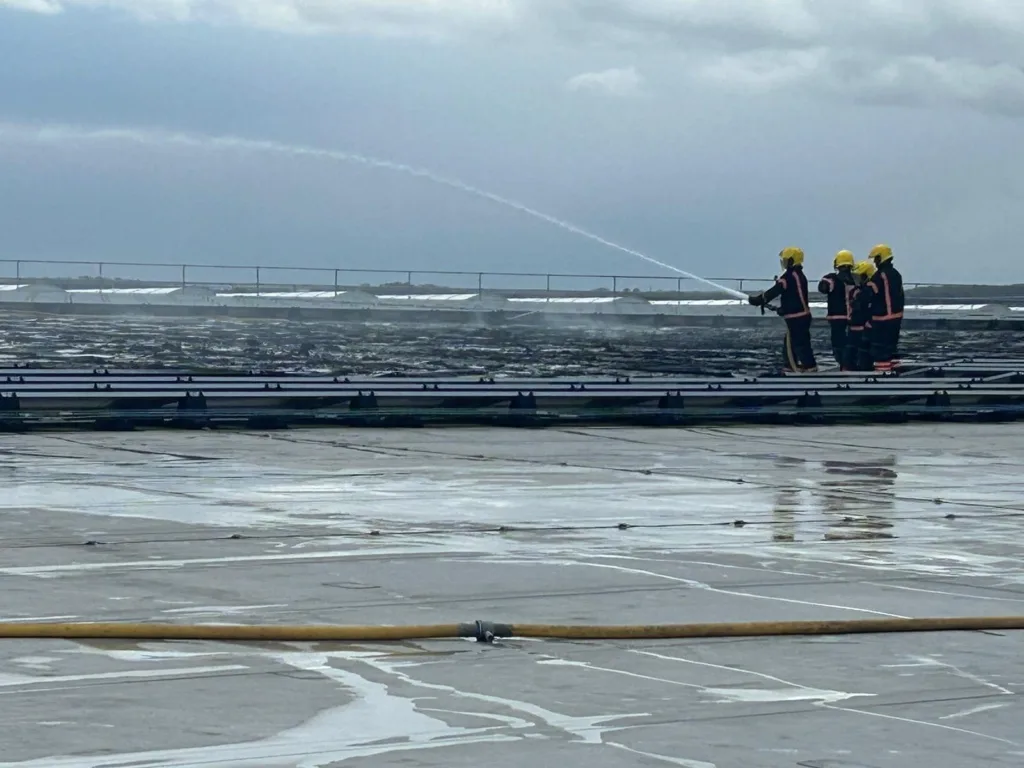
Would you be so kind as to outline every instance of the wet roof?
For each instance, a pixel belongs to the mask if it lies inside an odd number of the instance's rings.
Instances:
[[[495,290],[421,294],[397,294],[377,295],[361,290],[340,290],[333,288],[280,290],[280,286],[267,286],[262,290],[214,292],[213,287],[175,285],[62,289],[54,285],[36,283],[16,285],[0,285],[0,297],[15,304],[53,303],[55,295],[65,295],[66,300],[76,304],[115,296],[130,307],[133,297],[146,300],[138,306],[161,306],[161,297],[171,302],[167,306],[191,302],[197,307],[208,306],[212,300],[218,307],[239,307],[256,303],[261,307],[305,306],[303,302],[326,300],[357,303],[382,309],[435,305],[470,306],[483,302],[493,308],[535,307],[537,312],[602,312],[601,307],[612,306],[621,307],[624,315],[686,315],[755,319],[747,300],[740,298],[690,299],[648,299],[631,292],[603,296],[549,293],[542,296],[517,297]],[[1021,313],[1024,309],[1014,297],[1001,302],[969,302],[913,303],[906,306],[908,320],[960,318],[996,318]],[[824,301],[812,301],[809,305],[817,316],[823,316],[828,306]],[[46,299],[24,295],[42,291]]]
[[[159,433],[3,437],[0,582],[5,620],[393,624],[483,620],[573,623],[641,623],[1024,614],[1019,475],[1024,449],[1019,425],[946,426],[821,429],[294,431],[267,434]],[[91,768],[106,766],[375,766],[619,766],[897,768],[1022,764],[1022,634],[1006,631],[938,634],[646,642],[443,641],[348,645],[161,643],[0,640],[0,715],[7,725],[0,766]]]

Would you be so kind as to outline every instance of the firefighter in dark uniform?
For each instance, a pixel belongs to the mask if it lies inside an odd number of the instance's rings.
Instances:
[[[827,314],[826,319],[830,326],[833,356],[842,369],[844,365],[844,349],[846,345],[850,311],[850,295],[854,287],[852,271],[856,260],[850,250],[841,250],[836,254],[833,264],[833,271],[822,278],[818,285],[818,291],[827,296]]]
[[[850,295],[850,310],[847,340],[842,368],[848,371],[869,371],[873,369],[870,351],[868,330],[870,326],[872,291],[865,286],[877,270],[871,261],[862,261],[854,266],[852,272],[855,283]]]
[[[748,300],[753,306],[763,306],[779,297],[778,314],[785,320],[787,329],[784,344],[784,362],[787,370],[799,373],[817,372],[817,365],[812,346],[810,333],[812,320],[808,295],[808,281],[803,271],[804,253],[800,248],[788,247],[779,252],[780,263],[784,271],[776,280],[773,286],[763,293],[751,295]]]
[[[867,283],[867,287],[871,292],[871,316],[869,333],[871,354],[875,372],[891,372],[898,363],[898,344],[904,310],[904,292],[902,276],[893,264],[893,252],[889,245],[877,245],[870,251],[869,258],[876,265],[876,272]]]

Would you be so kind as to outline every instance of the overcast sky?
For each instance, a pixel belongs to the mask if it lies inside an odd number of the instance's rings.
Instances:
[[[430,169],[532,206],[669,263],[712,277],[772,275],[782,246],[801,245],[815,274],[826,271],[836,250],[849,247],[862,257],[877,241],[890,243],[907,280],[1024,281],[1024,3],[1019,0],[0,0],[0,223],[3,257],[89,259],[323,266],[663,274],[658,268],[488,201],[402,173],[280,153],[135,143],[112,139],[35,140],[35,128],[50,125],[223,135],[358,152]]]

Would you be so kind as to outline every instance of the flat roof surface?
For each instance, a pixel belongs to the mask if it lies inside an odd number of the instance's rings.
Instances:
[[[1020,466],[1024,465],[1024,428],[1012,425],[930,425],[851,428],[746,428],[535,430],[329,430],[264,433],[151,433],[0,436],[0,585],[6,621],[146,621],[200,623],[415,624],[474,621],[631,624],[914,616],[1016,615],[1024,613]],[[955,633],[625,642],[460,641],[342,644],[0,640],[0,765],[39,768],[426,766],[685,766],[689,768],[953,768],[1024,764],[1024,633],[1020,632]]]
[[[360,323],[320,320],[109,317],[40,315],[0,311],[0,367],[30,364],[63,368],[170,368],[238,370],[267,369],[347,376],[481,376],[516,377],[654,375],[760,374],[781,369],[784,328],[777,318],[753,328],[623,328],[535,326],[486,327],[417,323]],[[903,360],[1024,357],[1024,335],[1016,331],[917,330],[903,329],[899,351]],[[831,362],[829,330],[825,323],[814,323],[814,346],[820,364]]]

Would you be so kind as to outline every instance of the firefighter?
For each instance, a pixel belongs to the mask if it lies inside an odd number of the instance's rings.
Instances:
[[[783,350],[786,370],[799,373],[817,372],[817,365],[812,347],[810,331],[812,322],[808,294],[808,281],[803,271],[804,253],[800,248],[788,247],[780,251],[779,258],[784,272],[767,291],[749,296],[748,300],[751,305],[763,307],[776,298],[780,299],[777,313],[786,321],[786,332]]]
[[[844,349],[846,345],[850,311],[850,296],[854,286],[852,271],[856,260],[850,250],[841,250],[836,254],[833,264],[833,271],[822,278],[818,285],[818,291],[827,296],[827,314],[826,318],[830,328],[833,355],[838,365],[842,368],[844,363]]]
[[[881,244],[874,247],[869,254],[869,258],[876,267],[876,272],[867,283],[867,287],[871,292],[871,314],[869,334],[871,355],[875,372],[885,372],[892,371],[898,363],[898,344],[904,310],[904,293],[902,276],[893,264],[893,253],[890,246]]]
[[[850,310],[847,341],[842,368],[847,371],[864,371],[873,369],[870,353],[868,329],[870,325],[872,291],[865,286],[877,269],[871,261],[862,261],[854,266],[852,272],[855,283],[850,294]]]

